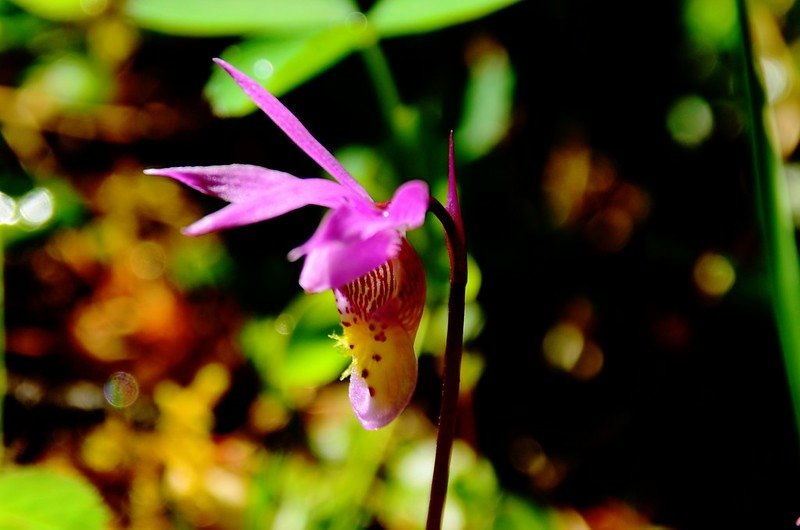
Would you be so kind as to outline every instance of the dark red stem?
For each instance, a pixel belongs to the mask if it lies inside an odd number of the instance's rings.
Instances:
[[[465,303],[465,290],[467,279],[467,256],[463,228],[460,223],[460,214],[456,221],[449,211],[439,202],[432,197],[429,208],[442,224],[446,235],[451,267],[447,333],[443,372],[442,395],[434,465],[426,530],[437,530],[441,528],[442,516],[448,487],[450,458],[455,435],[460,381],[460,372],[463,342],[463,334]]]

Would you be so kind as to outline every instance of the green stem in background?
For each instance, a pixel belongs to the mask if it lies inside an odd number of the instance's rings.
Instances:
[[[436,199],[431,198],[429,209],[440,221],[445,231],[450,261],[450,289],[448,307],[448,320],[443,372],[442,394],[434,466],[428,512],[426,530],[440,530],[443,512],[448,487],[450,458],[456,430],[456,423],[459,394],[465,308],[465,291],[467,280],[467,252],[464,231],[455,183],[453,136],[451,132],[449,143],[449,184],[447,206],[443,206]]]
[[[377,39],[374,43],[362,49],[361,54],[373,83],[381,110],[391,132],[392,136],[402,150],[402,162],[413,175],[420,177],[426,173],[421,159],[418,155],[420,148],[416,132],[416,118],[414,112],[403,104],[388,62]]]
[[[745,99],[745,109],[752,152],[757,204],[763,239],[763,249],[766,257],[772,292],[772,300],[793,408],[796,428],[800,436],[800,265],[788,192],[780,154],[775,147],[775,129],[758,72],[745,0],[737,0],[741,52],[744,64],[743,84]]]
[[[378,43],[376,42],[360,51],[375,88],[382,113],[394,136],[400,138],[405,135],[404,128],[398,117],[402,104],[396,84],[387,60]]]

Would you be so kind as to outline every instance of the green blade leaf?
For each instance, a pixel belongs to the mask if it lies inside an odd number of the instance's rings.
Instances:
[[[221,36],[257,32],[262,33],[287,34],[324,28],[344,21],[353,10],[349,0],[306,0],[299,2],[292,0],[227,0],[223,2],[216,0],[131,0],[125,4],[126,13],[142,28],[170,34],[189,36]]]
[[[391,37],[432,31],[477,19],[517,2],[517,0],[379,0],[368,13],[368,19],[380,37]]]
[[[101,530],[106,527],[109,515],[100,496],[89,483],[79,478],[63,475],[49,470],[38,468],[21,468],[3,472],[0,476],[0,528],[7,528],[31,530]]]
[[[483,54],[473,61],[469,69],[470,73],[465,95],[464,110],[461,122],[456,132],[455,139],[459,155],[466,161],[473,160],[486,154],[501,141],[507,132],[511,122],[511,110],[515,79],[514,74],[505,51],[500,48],[494,48]]]
[[[260,82],[274,95],[279,96],[325,71],[365,42],[366,32],[349,24],[343,24],[312,35],[306,35],[298,38],[276,39],[252,38],[225,50],[220,56],[225,60]],[[220,69],[215,68],[204,90],[214,112],[219,116],[241,116],[252,112],[256,107],[229,76]]]
[[[762,233],[762,243],[772,287],[772,303],[794,412],[795,426],[800,433],[800,344],[800,299],[797,295],[800,290],[800,257],[798,251],[782,157],[777,146],[775,119],[767,100],[755,50],[756,43],[751,32],[746,0],[736,0],[736,19],[738,23],[742,89],[747,122],[747,132],[750,142],[757,205]]]

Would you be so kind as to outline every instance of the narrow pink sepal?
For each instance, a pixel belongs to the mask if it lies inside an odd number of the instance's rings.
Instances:
[[[223,208],[200,219],[183,230],[184,234],[194,236],[271,219],[307,205],[316,205],[335,209],[347,201],[355,198],[348,189],[336,182],[322,178],[301,179],[288,174],[251,166],[245,172],[231,173],[232,184],[226,185],[226,172],[221,170],[231,166],[213,166],[208,168],[199,167],[185,168],[171,168],[160,170],[147,170],[148,174],[163,175],[180,181],[200,191],[232,202]],[[261,177],[251,182],[243,183],[242,175],[257,175]],[[252,171],[256,169],[264,170],[262,172]]]
[[[215,166],[193,166],[147,169],[144,174],[163,176],[179,181],[202,193],[235,203],[249,200],[255,196],[267,194],[272,188],[300,179],[287,173],[247,164],[231,164]]]
[[[216,58],[213,60],[226,71],[258,107],[280,128],[286,133],[289,138],[327,172],[343,185],[349,188],[363,198],[369,199],[367,192],[344,168],[329,151],[318,142],[294,115],[274,96],[258,83],[222,59]]]
[[[463,222],[459,200],[456,180],[455,163],[454,144],[453,131],[451,131],[449,136],[448,149],[448,190],[446,204],[445,208],[450,215],[454,222],[458,231],[459,236],[463,243],[465,236]]]

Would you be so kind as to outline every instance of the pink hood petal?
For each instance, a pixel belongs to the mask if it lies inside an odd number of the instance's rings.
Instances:
[[[391,226],[396,229],[403,231],[418,228],[424,223],[430,199],[429,188],[425,182],[417,180],[404,183],[398,188],[386,209],[388,214],[387,219],[391,222]]]
[[[395,231],[384,231],[364,240],[352,240],[347,242],[333,238],[321,238],[303,250],[306,256],[299,280],[300,285],[308,292],[320,292],[347,284],[381,265],[397,254],[401,241],[401,235]]]
[[[362,186],[352,177],[327,149],[322,146],[290,111],[274,96],[258,83],[228,63],[218,58],[213,60],[226,71],[258,107],[282,129],[293,142],[326,171],[342,184],[360,196],[368,200],[369,196]]]

